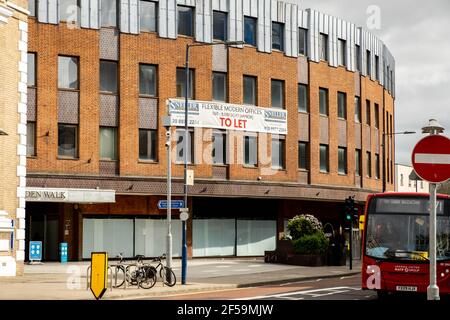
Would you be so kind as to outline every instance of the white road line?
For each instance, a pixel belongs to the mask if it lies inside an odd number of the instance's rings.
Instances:
[[[416,153],[415,156],[415,162],[418,163],[441,164],[450,164],[450,154],[432,154],[420,153]]]
[[[335,291],[331,293],[324,294],[322,295],[327,295],[341,293],[342,290],[346,290],[342,292],[347,292],[351,290],[360,290],[360,288],[350,287],[331,287],[329,288],[325,288],[310,290],[299,291],[291,292],[280,294],[270,295],[251,297],[236,299],[239,300],[256,300],[266,298],[278,297],[278,298],[301,294],[302,295],[309,295],[313,296],[315,295],[320,296],[319,292],[328,291]]]

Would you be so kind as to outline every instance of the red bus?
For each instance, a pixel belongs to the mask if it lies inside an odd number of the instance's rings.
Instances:
[[[362,288],[376,290],[379,297],[385,297],[388,293],[409,292],[426,293],[429,282],[429,193],[410,193],[388,192],[386,193],[369,195],[366,201],[362,251],[363,258],[362,269]],[[450,197],[445,195],[437,195],[437,223],[436,230],[437,238],[436,242],[437,252],[437,284],[441,294],[450,294]]]

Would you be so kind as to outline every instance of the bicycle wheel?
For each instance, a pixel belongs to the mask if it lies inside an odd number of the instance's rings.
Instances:
[[[163,280],[164,284],[171,287],[175,285],[176,283],[176,277],[172,269],[164,266],[160,269],[160,276]]]
[[[139,283],[139,286],[144,289],[148,289],[152,288],[155,284],[157,280],[157,271],[154,267],[150,266],[143,266],[141,270],[143,274],[143,276]]]
[[[119,266],[116,268],[116,272],[115,279],[113,279],[115,285],[113,285],[113,288],[118,288],[122,286],[124,284],[125,280],[125,270],[124,266]]]
[[[137,266],[133,265],[128,265],[130,266],[127,266],[125,274],[126,276],[125,278],[128,284],[131,285],[138,285],[138,274],[139,272]]]

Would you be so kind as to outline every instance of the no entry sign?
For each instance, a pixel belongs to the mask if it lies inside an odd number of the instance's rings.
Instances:
[[[442,135],[429,135],[419,141],[414,148],[412,154],[412,161],[413,167],[419,177],[431,183],[440,183],[450,179],[450,139]]]

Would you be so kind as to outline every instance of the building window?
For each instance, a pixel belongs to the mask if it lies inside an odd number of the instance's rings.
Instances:
[[[307,86],[303,84],[298,84],[298,111],[307,113],[309,108],[308,107],[308,99]]]
[[[366,175],[367,177],[371,177],[372,176],[372,172],[371,169],[372,171],[371,158],[371,154],[368,150],[366,153]]]
[[[347,114],[346,105],[346,93],[340,92],[338,92],[338,117],[344,119],[346,119]]]
[[[184,99],[186,92],[186,73],[185,68],[177,68],[176,73],[176,89],[177,97],[183,97]],[[193,69],[189,69],[189,84],[188,93],[189,91],[188,98],[190,99],[194,99],[194,71]]]
[[[356,64],[356,70],[360,72],[361,72],[361,49],[359,45],[355,45]]]
[[[257,28],[257,19],[252,17],[249,17],[245,16],[244,19],[244,43],[252,46],[256,46]]]
[[[411,179],[408,178],[408,187],[411,187],[412,186]]]
[[[284,108],[284,81],[276,80],[271,80],[271,104],[272,108]]]
[[[276,137],[272,137],[272,168],[275,169],[284,169],[285,167],[285,142],[284,138],[279,137],[275,136]]]
[[[212,139],[213,146],[212,150],[212,154],[213,164],[223,165],[226,164],[226,132],[222,130],[216,130],[213,132]]]
[[[256,167],[257,165],[257,136],[244,136],[244,165],[247,166]]]
[[[420,188],[423,189],[424,189],[423,182],[422,180],[420,183]]]
[[[357,176],[361,176],[361,150],[359,149],[355,149],[355,173]]]
[[[371,55],[369,50],[366,50],[366,66],[367,76],[370,77],[371,75]]]
[[[194,34],[194,8],[190,7],[182,6],[177,6],[178,10],[178,34],[192,37]]]
[[[361,101],[360,97],[356,96],[355,97],[354,105],[355,109],[355,122],[360,123],[361,123]]]
[[[402,174],[400,174],[400,186],[404,186],[404,175]]]
[[[272,49],[283,51],[284,49],[284,24],[275,22],[272,22]]]
[[[99,137],[100,155],[100,159],[107,160],[117,160],[117,127],[100,127]]]
[[[28,0],[28,9],[30,12],[30,17],[36,17],[36,2],[38,1],[34,0]]]
[[[341,39],[338,39],[338,65],[341,66],[346,66],[346,41]]]
[[[224,41],[227,41],[227,32],[228,28],[227,17],[227,13],[218,11],[214,11],[213,14],[213,39]]]
[[[320,145],[320,172],[324,173],[328,173],[329,171],[329,154],[328,145]]]
[[[36,123],[34,122],[27,122],[27,156],[35,156],[36,154]]]
[[[27,56],[27,85],[30,87],[35,87],[36,85],[36,54],[34,53],[28,53]]]
[[[328,104],[328,89],[320,88],[319,89],[319,112],[321,115],[328,116],[328,109],[329,111]]]
[[[380,159],[379,154],[375,154],[375,178],[378,179],[380,178]]]
[[[307,54],[307,29],[301,28],[298,29],[299,39],[299,54],[306,56]]]
[[[339,147],[338,150],[338,173],[341,174],[347,174],[347,152],[346,148]]]
[[[180,163],[184,163],[184,159],[185,153],[184,155],[185,147],[185,129],[177,129],[176,132],[176,139],[177,143],[176,148],[176,162]],[[188,129],[187,140],[188,144],[187,157],[187,163],[193,164],[194,154],[194,133],[193,129]]]
[[[68,158],[78,158],[78,125],[62,124],[58,124],[58,156]]]
[[[157,71],[156,66],[141,64],[139,66],[139,84],[140,92],[139,90],[140,95],[155,96],[157,95]]]
[[[79,89],[78,76],[78,58],[74,57],[58,56],[58,88],[63,89],[71,89],[75,90]]]
[[[117,4],[116,0],[101,0],[101,26],[104,27],[116,27],[117,25]]]
[[[375,55],[375,74],[376,80],[380,80],[379,67],[379,56],[377,55]]]
[[[371,124],[371,114],[370,101],[368,100],[366,100],[366,124],[370,126]]]
[[[144,160],[157,161],[157,130],[139,129],[139,159]]]
[[[374,124],[377,129],[379,129],[379,106],[376,102],[374,105],[374,116],[375,124]]]
[[[69,22],[77,22],[79,21],[78,16],[79,8],[81,8],[79,0],[59,0],[59,19],[60,21]]]
[[[101,60],[100,63],[100,91],[108,93],[117,94],[118,90],[118,69],[117,62]]]
[[[257,105],[257,81],[256,77],[248,76],[244,76],[243,79],[243,94],[244,92],[243,103],[246,104],[253,105]]]
[[[227,100],[227,74],[225,73],[217,72],[213,72],[212,77],[212,85],[213,93],[212,91],[213,100],[226,102]]]
[[[298,145],[298,165],[299,169],[304,170],[309,170],[309,144],[306,142],[299,142]]]
[[[140,21],[140,31],[152,32],[156,32],[157,30],[157,5],[155,2],[151,1],[143,1],[141,0],[139,4],[140,16],[139,15]]]
[[[320,33],[319,40],[319,56],[320,60],[328,61],[328,36],[325,34]]]

